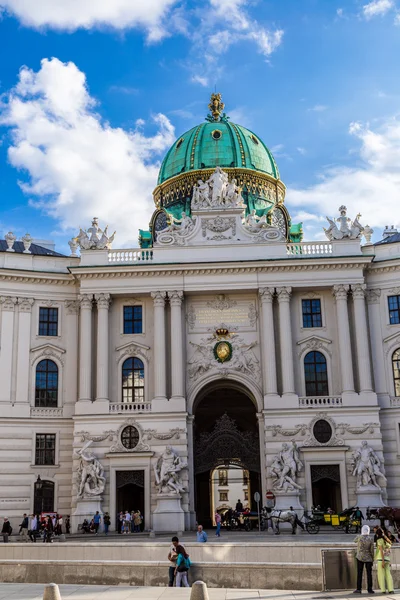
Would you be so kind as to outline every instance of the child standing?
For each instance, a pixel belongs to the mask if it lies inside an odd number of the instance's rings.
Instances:
[[[181,587],[181,581],[184,587],[189,587],[187,576],[191,563],[189,556],[182,545],[178,545],[176,548],[176,553],[178,554],[176,562],[175,575],[176,576],[175,585],[177,587]]]

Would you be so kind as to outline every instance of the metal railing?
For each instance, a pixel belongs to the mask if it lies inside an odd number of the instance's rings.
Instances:
[[[154,249],[134,250],[110,250],[108,253],[108,263],[120,263],[152,262],[154,255]]]
[[[327,242],[319,242],[309,243],[301,242],[299,243],[289,243],[286,247],[288,256],[329,256],[333,255],[333,247],[331,243]]]
[[[299,407],[302,408],[325,407],[338,407],[342,406],[342,397],[318,396],[312,397],[311,395],[306,397],[299,397]]]
[[[131,413],[146,412],[150,412],[152,407],[151,406],[151,402],[145,402],[141,403],[137,402],[126,402],[124,403],[110,403],[109,408],[109,413]]]

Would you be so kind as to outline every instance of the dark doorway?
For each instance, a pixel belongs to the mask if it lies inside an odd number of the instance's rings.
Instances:
[[[228,386],[224,380],[203,391],[196,400],[194,408],[195,419],[194,424],[194,458],[196,513],[197,522],[209,528],[213,521],[213,510],[218,504],[221,498],[229,498],[221,501],[224,505],[233,504],[227,489],[222,485],[213,491],[213,473],[218,467],[231,472],[235,468],[241,472],[246,471],[248,475],[248,485],[242,485],[243,501],[245,490],[249,492],[246,502],[252,510],[257,510],[253,500],[254,492],[261,492],[260,453],[258,426],[255,404],[248,394],[239,386]],[[240,494],[238,494],[232,507],[234,509]],[[214,497],[218,490],[218,500]]]
[[[144,514],[144,470],[133,470],[131,471],[117,471],[116,476],[116,501],[117,515],[121,512],[129,511],[130,512],[140,510],[143,520],[141,528],[144,529],[146,517],[148,516]]]
[[[54,512],[54,482],[47,480],[42,480],[41,481],[39,477],[37,482],[35,482],[34,495],[34,513],[37,514]]]
[[[312,492],[313,498],[313,506],[315,507],[319,506],[324,510],[330,508],[335,512],[342,512],[340,477],[340,470],[339,465],[312,465],[311,469]]]

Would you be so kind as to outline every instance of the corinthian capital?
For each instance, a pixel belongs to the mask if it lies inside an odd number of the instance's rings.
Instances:
[[[78,300],[80,308],[83,309],[92,309],[93,299],[93,295],[91,294],[83,294],[78,296]]]
[[[174,291],[168,292],[169,301],[171,306],[180,306],[182,305],[183,297],[183,291],[179,291],[175,290]]]
[[[381,289],[370,289],[366,291],[367,295],[367,300],[368,304],[379,304],[381,295]]]
[[[66,314],[69,315],[77,314],[79,311],[79,301],[75,300],[65,300],[64,305],[65,303]]]
[[[18,301],[19,312],[26,312],[30,313],[32,311],[32,307],[35,301],[33,298],[20,298],[19,296]]]
[[[359,283],[357,284],[352,284],[351,288],[352,294],[354,299],[364,299],[366,294],[366,284],[363,284]]]
[[[1,296],[0,299],[0,304],[3,310],[8,311],[14,311],[18,300],[17,297],[9,296]]]
[[[151,292],[151,296],[153,299],[154,305],[155,307],[159,306],[163,307],[165,306],[166,292],[162,291],[157,291],[155,292]]]
[[[259,295],[262,303],[272,303],[275,293],[275,288],[271,287],[267,287],[265,288],[261,288],[257,291],[259,291]]]
[[[347,297],[349,289],[349,285],[341,284],[337,284],[339,285],[334,285],[333,288],[332,292],[336,300],[347,300]]]
[[[103,308],[108,310],[110,306],[111,302],[111,295],[106,293],[98,293],[100,294],[95,294],[95,299],[97,303],[98,308]]]
[[[276,292],[278,297],[278,301],[279,303],[284,302],[289,302],[292,294],[292,288],[290,287],[284,286],[286,287],[280,287],[276,288]]]

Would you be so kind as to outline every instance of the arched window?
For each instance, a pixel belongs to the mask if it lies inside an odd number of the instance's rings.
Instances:
[[[305,380],[306,396],[328,396],[329,394],[328,386],[327,365],[325,356],[319,352],[309,352],[305,357],[304,362]]]
[[[395,396],[398,397],[400,396],[400,348],[393,352],[392,359],[393,378],[394,384]]]
[[[35,400],[35,407],[57,407],[58,401],[58,368],[55,362],[46,359],[39,362],[36,368]]]
[[[144,364],[139,358],[127,358],[122,365],[122,402],[144,402]]]

